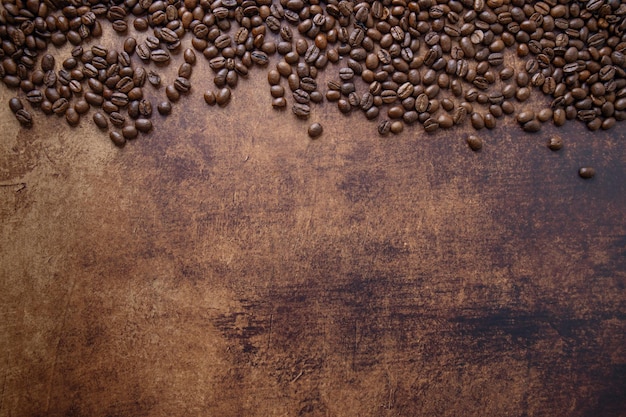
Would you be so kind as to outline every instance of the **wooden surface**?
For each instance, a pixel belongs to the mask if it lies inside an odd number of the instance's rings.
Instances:
[[[526,136],[509,119],[491,132],[483,131],[484,150],[473,154],[464,142],[464,129],[426,136],[420,127],[407,128],[401,135],[381,138],[362,114],[340,115],[333,104],[315,107],[310,122],[321,121],[326,133],[314,142],[305,135],[308,124],[286,112],[268,111],[270,99],[264,70],[256,70],[236,88],[231,105],[224,109],[206,107],[201,93],[211,85],[202,62],[192,75],[193,93],[176,105],[171,118],[154,117],[156,131],[119,149],[86,118],[78,128],[70,128],[60,119],[36,113],[34,129],[22,130],[4,103],[0,109],[0,300],[0,416],[626,416],[626,141],[623,125],[609,132],[589,133],[577,122],[557,131],[566,141],[563,150],[551,153],[544,144],[552,129]],[[581,180],[576,171],[586,164],[598,171],[593,180]],[[1,104],[15,93],[1,88]]]

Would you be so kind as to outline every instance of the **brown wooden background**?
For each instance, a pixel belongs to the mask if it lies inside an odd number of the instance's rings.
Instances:
[[[626,416],[626,141],[623,125],[609,132],[589,133],[577,122],[557,131],[566,141],[562,152],[550,152],[544,144],[552,129],[526,136],[509,119],[492,132],[481,132],[486,144],[480,154],[469,151],[461,129],[426,136],[420,127],[407,128],[402,135],[381,138],[362,114],[340,115],[333,103],[315,107],[310,121],[321,121],[326,133],[314,142],[306,136],[307,125],[287,112],[270,111],[265,71],[256,69],[234,92],[231,105],[225,109],[206,107],[201,94],[210,84],[206,63],[195,67],[192,94],[180,102],[169,119],[154,115],[156,131],[119,149],[86,118],[78,128],[69,128],[62,120],[35,112],[35,128],[23,130],[3,104],[0,119],[0,416]],[[576,171],[582,165],[593,165],[598,173],[593,180],[580,180]],[[13,93],[2,88],[0,102],[6,103]]]

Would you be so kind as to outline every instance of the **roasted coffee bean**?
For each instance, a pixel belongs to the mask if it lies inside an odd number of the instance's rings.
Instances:
[[[578,172],[580,177],[584,179],[590,179],[594,177],[595,175],[595,169],[591,167],[581,167]]]
[[[436,132],[439,128],[439,124],[436,119],[435,119],[431,117],[431,118],[426,119],[423,124],[424,128],[424,130],[428,133],[432,133]]]
[[[474,129],[479,130],[484,128],[485,127],[485,123],[483,117],[480,113],[474,112],[470,115],[470,120],[472,125]]]
[[[340,112],[345,114],[349,113],[352,109],[352,107],[348,100],[342,98],[338,100],[337,105],[338,108]]]
[[[292,108],[292,112],[299,118],[301,118],[305,119],[309,117],[310,113],[310,109],[309,105],[300,103],[295,103]]]
[[[535,133],[540,131],[541,129],[541,124],[537,119],[533,119],[533,120],[528,121],[522,125],[523,130],[530,133]]]
[[[168,115],[171,113],[172,107],[170,102],[168,101],[162,101],[157,105],[157,109],[160,115]]]
[[[125,125],[122,129],[122,134],[125,139],[130,140],[135,139],[138,135],[138,130],[133,123],[130,125]]]
[[[176,90],[183,94],[185,94],[189,92],[191,88],[191,84],[188,78],[187,78],[180,76],[175,79],[175,80],[173,85]]]
[[[54,113],[58,116],[63,116],[69,107],[69,103],[67,99],[63,98],[58,98],[53,104],[52,109]]]
[[[21,108],[16,111],[15,112],[15,116],[18,121],[23,127],[27,127],[27,128],[31,127],[33,123],[32,116],[28,111],[22,108]]]
[[[308,134],[310,137],[314,139],[322,135],[323,131],[323,126],[319,123],[315,123],[311,124],[308,129]]]
[[[230,88],[226,87],[224,87],[217,91],[216,95],[215,93],[216,99],[216,103],[220,106],[225,106],[230,102],[231,98],[231,92]]]
[[[166,50],[160,49],[156,49],[150,52],[150,58],[153,62],[161,64],[162,63],[166,63],[170,61],[170,54]]]
[[[67,122],[70,126],[76,126],[80,123],[80,117],[79,113],[74,109],[75,108],[69,107],[65,113],[65,117]]]
[[[121,127],[125,125],[126,119],[122,114],[117,111],[114,111],[109,114],[109,119],[112,125],[116,126],[117,127]]]
[[[152,122],[148,119],[144,118],[140,118],[136,120],[135,121],[135,126],[136,130],[143,133],[147,133],[151,131],[153,127],[153,126]]]
[[[283,97],[285,93],[284,87],[283,87],[280,85],[272,85],[270,88],[270,93],[273,98]]]
[[[554,151],[556,151],[560,150],[563,146],[563,141],[561,137],[556,135],[552,135],[549,139],[547,144],[548,148]]]
[[[95,112],[93,115],[93,120],[97,127],[101,129],[107,129],[108,127],[108,123],[107,119],[102,112]]]
[[[166,97],[172,102],[177,102],[180,98],[180,93],[173,84],[169,84],[171,85],[166,86],[165,91]]]
[[[204,94],[204,100],[208,105],[212,106],[216,104],[216,97],[213,91],[206,91]]]
[[[472,150],[476,152],[481,150],[483,146],[483,142],[481,138],[475,135],[470,135],[466,137],[466,142],[470,148]]]
[[[9,100],[9,107],[12,112],[15,113],[19,110],[23,109],[23,105],[21,101],[18,97],[14,97]]]
[[[123,147],[126,143],[126,139],[124,137],[120,132],[116,131],[109,131],[109,136],[111,140],[115,145],[119,147]]]
[[[388,135],[390,133],[391,129],[391,122],[388,120],[384,120],[379,123],[379,124],[377,129],[379,134],[379,135],[384,136]]]

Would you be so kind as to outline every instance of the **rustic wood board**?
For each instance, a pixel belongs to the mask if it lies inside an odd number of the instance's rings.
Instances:
[[[155,132],[118,149],[89,122],[70,129],[62,120],[35,114],[35,128],[22,130],[4,105],[1,109],[0,182],[0,416],[194,416],[555,416],[626,416],[626,142],[622,125],[609,132],[589,133],[579,123],[526,136],[509,120],[483,135],[485,149],[473,154],[464,143],[465,131],[458,129],[426,136],[420,127],[408,128],[400,135],[382,139],[360,113],[342,117],[331,103],[315,108],[311,120],[323,123],[326,133],[315,142],[306,137],[307,124],[286,113],[270,112],[265,71],[255,71],[236,90],[229,108],[209,108],[202,102],[202,63],[192,77],[196,89],[165,119],[155,115]],[[551,153],[544,142],[553,131],[564,137],[565,149]],[[597,176],[583,181],[576,173],[582,165],[595,166]],[[12,93],[0,88],[0,102],[6,103]]]

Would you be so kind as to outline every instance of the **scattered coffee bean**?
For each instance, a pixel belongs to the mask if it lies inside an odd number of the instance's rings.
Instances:
[[[476,151],[478,151],[482,149],[483,143],[482,139],[479,137],[475,135],[469,135],[466,139],[466,141],[471,150]]]
[[[595,175],[595,169],[591,167],[581,167],[578,172],[580,177],[584,179],[590,179],[594,177]]]
[[[217,91],[204,93],[205,103],[226,106],[240,80],[247,77],[252,66],[276,66],[267,72],[272,106],[280,110],[291,104],[295,117],[309,118],[312,105],[328,100],[336,103],[340,113],[363,112],[368,120],[377,119],[382,112],[390,119],[378,123],[379,134],[400,133],[406,125],[421,124],[427,133],[469,124],[474,130],[495,129],[498,119],[514,114],[523,131],[536,132],[550,119],[558,128],[570,120],[580,120],[590,131],[607,130],[626,119],[626,63],[625,52],[626,9],[617,2],[594,0],[584,3],[484,0],[453,2],[354,2],[348,1],[311,3],[295,0],[258,4],[223,0],[209,6],[190,0],[180,5],[161,1],[135,0],[121,4],[90,2],[80,5],[63,5],[59,14],[50,3],[7,1],[0,26],[0,78],[7,87],[19,89],[31,107],[64,117],[73,126],[93,107],[99,107],[123,129],[112,136],[131,139],[133,130],[146,130],[153,109],[143,89],[146,80],[158,89],[162,77],[132,62],[135,55],[145,64],[165,66],[179,59],[178,76],[165,89],[166,100],[156,106],[160,114],[167,115],[182,95],[193,94],[190,79],[199,51],[208,62]],[[126,33],[130,22],[137,31],[155,30],[140,40],[128,35],[117,48],[98,44],[104,21],[117,33]],[[538,92],[549,97],[550,107],[518,111],[514,103],[534,99]],[[32,125],[32,117],[18,97],[9,100],[9,107],[23,125]],[[318,72],[327,70],[327,62],[342,63],[335,78],[327,86],[318,84]],[[60,47],[67,42],[73,45],[69,56],[61,57],[59,69],[53,53],[41,53],[51,44]],[[192,47],[178,53],[186,32],[192,32]],[[93,119],[99,127],[109,125],[105,115],[98,110]],[[518,56],[512,60],[506,52],[507,47],[513,47]],[[285,76],[291,95],[279,83]],[[128,126],[126,116],[135,122]]]
[[[319,123],[315,123],[311,124],[308,129],[308,133],[311,138],[316,138],[322,135],[323,131],[323,126]]]
[[[563,146],[563,142],[561,137],[559,136],[554,135],[549,138],[548,143],[548,148],[554,151],[556,151],[560,150]]]

